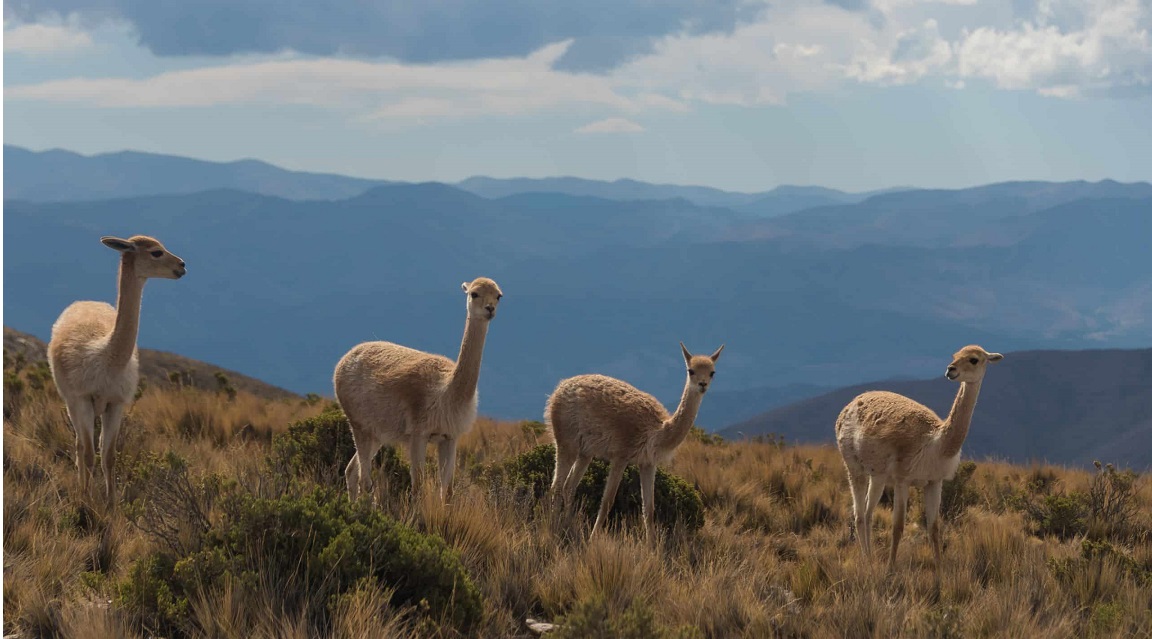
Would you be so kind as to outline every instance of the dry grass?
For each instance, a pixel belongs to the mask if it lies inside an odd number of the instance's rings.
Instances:
[[[714,444],[689,440],[678,453],[671,470],[699,487],[708,519],[699,534],[666,533],[649,545],[634,524],[587,542],[589,523],[577,517],[572,528],[521,496],[491,492],[478,480],[480,467],[531,449],[546,438],[532,426],[483,420],[462,442],[455,502],[444,507],[429,489],[415,505],[392,497],[379,507],[418,528],[442,536],[457,552],[483,592],[485,610],[475,636],[525,636],[525,617],[555,620],[593,601],[607,615],[642,619],[646,636],[928,637],[979,636],[1118,637],[1152,635],[1152,487],[1145,477],[1135,482],[1133,519],[1098,551],[1086,550],[1083,536],[1043,536],[1030,510],[1050,495],[1089,494],[1094,474],[1077,470],[980,462],[969,483],[972,504],[946,526],[942,588],[935,589],[932,553],[919,521],[918,493],[895,574],[886,576],[881,556],[889,544],[890,510],[881,505],[876,523],[877,558],[862,559],[849,526],[850,499],[837,451],[827,447],[782,447],[769,443]],[[119,512],[107,513],[98,499],[78,495],[70,429],[58,399],[47,390],[26,393],[7,406],[4,433],[4,632],[22,636],[109,637],[149,636],[151,630],[112,605],[115,584],[157,544]],[[321,409],[298,401],[267,401],[240,392],[231,402],[221,393],[153,389],[139,400],[124,427],[122,467],[150,452],[174,451],[191,462],[194,471],[254,481],[273,434]],[[193,626],[186,634],[197,637],[316,636],[298,611],[283,610],[280,595],[271,589],[243,590],[226,587],[203,593],[192,605]],[[387,591],[366,585],[341,599],[324,634],[333,637],[453,636],[455,631],[416,610],[392,608]]]

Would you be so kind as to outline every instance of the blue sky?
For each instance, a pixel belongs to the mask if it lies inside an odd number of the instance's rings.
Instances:
[[[196,2],[121,0],[27,0],[4,3],[4,142],[39,149],[58,147],[89,153],[132,149],[218,160],[254,157],[290,168],[390,179],[455,181],[472,175],[618,177],[753,191],[784,184],[817,184],[856,191],[901,185],[956,187],[1012,179],[1152,180],[1152,2],[1145,0],[833,0],[723,1],[401,0],[375,3],[331,0],[204,0]]]

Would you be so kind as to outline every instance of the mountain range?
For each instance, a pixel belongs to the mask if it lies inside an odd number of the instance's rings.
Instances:
[[[396,182],[286,170],[258,160],[247,159],[231,162],[212,162],[176,156],[128,151],[89,155],[58,149],[37,152],[5,144],[5,198],[42,202],[76,201],[190,193],[218,189],[233,189],[294,200],[332,200],[356,197],[373,188]],[[526,193],[548,193],[622,201],[682,199],[703,207],[727,207],[761,217],[780,215],[812,207],[859,202],[877,193],[897,191],[901,188],[854,194],[817,186],[781,186],[765,192],[739,193],[706,187],[656,184],[624,179],[609,182],[569,177],[530,179],[473,177],[454,184],[459,189],[491,200]]]
[[[874,194],[858,201],[823,202],[799,211],[765,213],[750,207],[761,197],[723,203],[722,194],[685,190],[647,199],[643,188],[604,182],[616,197],[542,191],[553,183],[539,180],[467,181],[479,194],[448,184],[373,184],[351,197],[280,197],[224,182],[208,190],[47,202],[22,185],[90,181],[83,168],[60,169],[54,179],[9,158],[5,147],[5,324],[44,338],[59,311],[74,299],[115,299],[115,256],[98,242],[99,235],[153,234],[188,262],[190,274],[179,282],[151,282],[145,292],[140,344],[211,361],[295,391],[331,394],[331,367],[357,342],[380,338],[455,357],[465,315],[458,284],[483,274],[497,279],[506,295],[489,334],[480,386],[482,412],[504,418],[539,418],[545,399],[560,378],[589,371],[618,376],[674,405],[685,382],[678,341],[699,352],[727,343],[714,388],[701,409],[699,424],[715,429],[844,386],[871,380],[936,376],[941,360],[968,342],[1003,352],[1045,349],[1143,348],[1152,343],[1152,258],[1144,245],[1152,234],[1152,184],[1012,182],[955,190],[907,190]]]
[[[1001,363],[989,366],[964,448],[966,457],[998,457],[1020,462],[1034,461],[1081,466],[1096,460],[1144,469],[1152,466],[1152,349],[1130,350],[1034,351],[1008,353]],[[869,390],[886,390],[906,395],[933,409],[942,417],[948,414],[959,385],[944,378],[943,370],[951,358],[941,357],[939,375],[930,380],[892,380],[866,383],[842,388],[771,410],[721,430],[725,437],[738,438],[775,433],[792,442],[834,442],[834,424],[840,412],[856,395]]]

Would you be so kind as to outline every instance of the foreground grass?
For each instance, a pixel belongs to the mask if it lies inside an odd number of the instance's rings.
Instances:
[[[461,444],[455,501],[442,506],[432,485],[414,504],[379,486],[378,508],[409,527],[440,537],[454,550],[483,597],[481,619],[464,631],[419,605],[396,605],[388,584],[366,583],[332,603],[327,623],[319,628],[301,613],[303,594],[229,583],[202,591],[191,602],[190,625],[177,634],[210,637],[527,636],[525,617],[561,620],[560,636],[824,637],[969,636],[1123,637],[1152,635],[1152,487],[1146,479],[1111,473],[979,462],[968,470],[946,497],[945,564],[941,589],[934,588],[932,554],[922,529],[915,525],[905,534],[895,575],[886,575],[882,555],[889,543],[890,509],[881,506],[876,524],[877,558],[862,559],[848,524],[851,505],[842,466],[833,447],[784,447],[772,442],[722,443],[699,437],[684,443],[670,470],[697,487],[705,506],[705,524],[697,534],[667,528],[652,545],[643,541],[638,521],[626,521],[589,542],[589,520],[551,515],[528,493],[492,486],[491,468],[548,440],[537,425],[480,421]],[[97,499],[78,494],[71,429],[50,385],[6,393],[4,439],[4,632],[27,637],[155,637],[148,621],[113,602],[138,561],[165,547],[164,537],[148,532],[124,505],[109,513]],[[266,465],[272,438],[293,421],[317,415],[323,407],[297,400],[265,401],[241,392],[234,397],[194,389],[145,391],[123,428],[121,474],[153,453],[172,452],[187,461],[190,477],[225,477],[255,495],[280,490]],[[200,504],[209,520],[220,520],[219,506]],[[911,520],[919,520],[917,494]],[[1111,496],[1125,502],[1113,509]]]

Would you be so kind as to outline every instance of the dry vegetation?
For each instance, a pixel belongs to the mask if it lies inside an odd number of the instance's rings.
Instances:
[[[320,404],[191,389],[145,389],[124,426],[120,470],[127,486],[119,512],[107,513],[96,500],[78,495],[71,432],[59,400],[37,365],[18,371],[6,371],[4,442],[4,635],[79,637],[291,637],[524,636],[527,616],[562,622],[556,636],[684,637],[926,637],[973,636],[1120,637],[1152,635],[1152,487],[1148,479],[1102,467],[1095,473],[1051,467],[1026,468],[998,463],[968,464],[945,491],[945,575],[939,592],[933,586],[932,552],[923,531],[913,523],[895,576],[885,576],[883,557],[863,561],[848,525],[851,503],[838,453],[831,447],[787,447],[773,441],[726,443],[702,436],[688,438],[670,470],[697,487],[705,508],[704,528],[664,527],[657,544],[645,544],[638,520],[620,522],[592,542],[585,541],[592,522],[579,515],[572,523],[547,515],[531,493],[492,480],[496,468],[547,440],[538,425],[481,421],[462,443],[456,498],[442,507],[431,489],[415,507],[388,492],[387,482],[378,482],[378,507],[388,519],[444,539],[481,596],[477,617],[463,623],[427,600],[407,603],[395,594],[404,584],[365,579],[338,593],[286,591],[263,579],[228,576],[190,596],[182,625],[170,627],[124,603],[125,585],[140,575],[138,563],[174,548],[197,545],[195,531],[232,522],[222,491],[275,500],[291,493],[286,467],[270,463],[274,440],[291,422],[321,414]],[[321,460],[302,484],[329,483],[338,490],[317,493],[335,503],[344,501],[342,479],[325,469],[342,469],[347,459]],[[887,548],[891,510],[881,505],[876,526],[878,550]],[[268,569],[282,571],[298,557],[261,557]],[[156,465],[170,452],[188,465]],[[917,494],[910,519],[920,518]],[[370,513],[347,507],[366,522]]]

